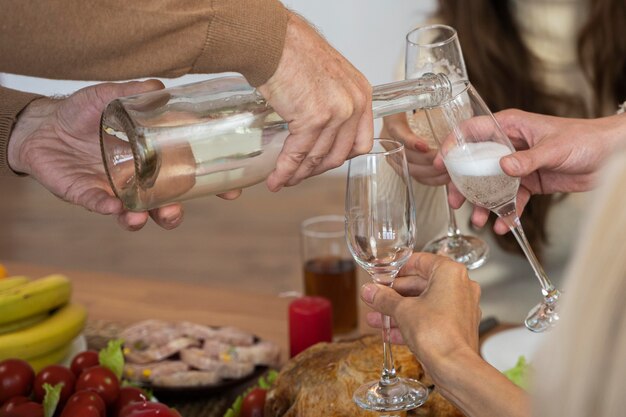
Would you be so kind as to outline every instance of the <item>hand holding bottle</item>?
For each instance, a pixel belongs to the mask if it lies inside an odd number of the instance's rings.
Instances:
[[[43,98],[33,101],[21,114],[10,138],[8,153],[9,164],[14,171],[31,175],[54,194],[66,201],[82,206],[93,212],[117,215],[119,224],[127,230],[140,230],[146,223],[149,216],[164,229],[172,229],[182,222],[183,212],[181,204],[172,204],[149,211],[131,212],[125,210],[120,200],[114,196],[104,171],[99,142],[100,117],[104,108],[112,99],[163,88],[159,81],[150,80],[145,82],[105,83],[82,89],[64,99]],[[229,199],[236,198],[241,191],[232,191],[222,196]]]
[[[373,135],[373,122],[371,104],[371,87],[365,77],[334,49],[311,27],[297,15],[292,14],[289,21],[283,54],[275,74],[258,89],[268,102],[285,121],[289,122],[289,135],[278,158],[274,172],[266,179],[269,190],[276,191],[286,185],[294,185],[306,178],[339,166],[349,157],[368,152],[372,145]]]

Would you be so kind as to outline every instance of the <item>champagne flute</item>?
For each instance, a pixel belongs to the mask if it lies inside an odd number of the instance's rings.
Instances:
[[[346,239],[351,253],[358,264],[368,272],[374,281],[380,284],[391,286],[400,269],[407,261],[412,253],[415,242],[415,211],[404,146],[399,142],[386,139],[375,139],[371,152],[354,158],[349,162],[348,181],[346,195]],[[390,340],[390,316],[383,316],[383,367],[380,380],[367,383],[356,390],[353,396],[354,401],[363,409],[387,412],[412,409],[420,406],[427,400],[428,389],[417,380],[397,377],[393,361]]]
[[[426,73],[444,73],[452,83],[468,79],[467,73],[456,30],[449,26],[436,24],[417,28],[408,33],[406,37],[406,48],[405,79],[419,78]],[[448,215],[447,235],[429,241],[422,250],[428,252],[446,256],[465,265],[469,269],[475,269],[484,264],[488,257],[489,247],[484,241],[474,236],[463,235],[458,228],[454,211],[447,203],[448,188],[444,185],[444,193]],[[432,136],[427,120],[422,111],[415,111],[408,114],[409,125],[414,133],[428,141],[432,148],[437,148],[436,142]]]
[[[501,157],[513,153],[515,150],[508,138],[501,129],[487,106],[470,83],[465,81],[454,84],[453,97],[436,107],[426,109],[426,114],[434,136],[440,144],[440,149],[445,165],[456,188],[473,204],[489,209],[505,222],[514,235],[532,267],[542,289],[543,300],[531,310],[525,320],[526,327],[535,332],[541,332],[556,324],[559,318],[557,310],[560,292],[550,281],[531,248],[523,231],[516,209],[516,197],[520,182],[520,178],[507,176],[502,170],[499,163]]]

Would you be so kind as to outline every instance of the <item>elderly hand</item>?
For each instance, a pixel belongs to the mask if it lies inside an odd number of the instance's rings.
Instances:
[[[277,160],[275,169],[266,180],[269,190],[276,191],[286,185],[294,185],[306,178],[342,165],[347,158],[369,152],[373,142],[373,119],[371,107],[371,87],[363,75],[358,71],[301,18],[292,13],[289,20],[283,53],[277,69],[273,76],[258,89],[273,107],[289,124],[289,135]]]
[[[149,216],[164,229],[171,229],[182,223],[183,211],[181,204],[173,204],[146,212],[129,212],[124,209],[121,201],[115,197],[106,177],[100,151],[99,138],[100,117],[106,105],[115,98],[164,88],[157,79],[143,82],[105,83],[85,88],[63,99],[42,98],[34,101],[22,111],[11,134],[8,151],[9,165],[14,171],[29,174],[55,195],[68,202],[82,206],[91,211],[103,214],[117,214],[119,225],[128,230],[140,230],[146,223]],[[222,196],[229,199],[236,198],[240,192],[235,190]]]

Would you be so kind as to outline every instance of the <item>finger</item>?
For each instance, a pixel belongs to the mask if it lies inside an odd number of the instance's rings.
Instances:
[[[392,288],[396,291],[403,296],[412,296],[410,297],[418,296],[426,289],[428,282],[427,278],[420,275],[407,275],[405,276],[399,276],[393,281]]]
[[[149,211],[149,214],[156,224],[165,229],[170,230],[178,226],[182,223],[184,214],[183,208],[181,204],[176,203],[154,209]]]
[[[325,158],[329,157],[330,152],[335,142],[341,142],[338,136],[339,132],[338,126],[333,125],[329,125],[322,130],[318,138],[316,138],[315,143],[294,173],[284,185],[291,186],[296,185],[313,173],[313,171],[321,165]],[[346,157],[352,146],[353,136],[348,143],[340,143],[340,152],[345,152]]]
[[[321,161],[318,166],[313,169],[308,176],[317,175],[340,166],[346,161],[354,149],[354,138],[356,134],[358,119],[353,118],[342,125],[337,131],[333,142],[327,152],[328,153]],[[317,152],[317,143],[311,153]],[[297,176],[299,174],[300,168],[296,175]]]
[[[237,198],[242,194],[242,189],[237,189],[239,190],[233,190],[220,194],[218,194],[218,198],[219,197],[226,200],[233,200]]]
[[[165,88],[161,81],[154,79],[149,80],[141,81],[134,81],[119,83],[107,83],[99,84],[89,89],[84,90],[87,92],[92,103],[100,103],[104,105],[117,98],[126,96],[135,95]]]
[[[458,209],[462,206],[465,201],[465,197],[462,195],[454,184],[451,181],[448,185],[448,202],[450,206],[454,209]]]
[[[374,129],[373,124],[373,112],[371,106],[372,91],[371,86],[367,83],[366,95],[361,103],[359,101],[357,111],[361,112],[359,117],[357,113],[358,119],[356,137],[353,144],[353,147],[348,156],[352,157],[370,152],[373,146]]]
[[[489,217],[490,211],[484,208],[478,206],[474,206],[471,218],[471,221],[474,226],[480,228],[484,227],[487,222]]]
[[[392,288],[377,284],[369,283],[362,286],[361,291],[361,299],[367,304],[377,311],[388,316],[393,316],[398,303],[404,298],[394,290]]]
[[[400,270],[398,279],[403,276],[409,276],[418,277],[427,281],[429,278],[432,270],[437,263],[441,262],[442,257],[433,254],[420,252],[414,252],[405,265]]]
[[[384,120],[385,125],[384,126],[386,130],[393,139],[401,140],[405,145],[406,149],[416,151],[422,153],[427,153],[432,151],[426,139],[420,137],[414,133],[409,124],[407,118],[406,113],[399,113],[394,115],[385,117]]]
[[[285,141],[285,143],[276,161],[276,167],[268,177],[266,183],[269,190],[275,192],[279,190],[286,184],[296,171],[308,154],[314,145],[316,138],[320,135],[312,133],[306,136],[290,134]]]
[[[122,201],[108,193],[106,190],[99,188],[93,188],[79,194],[77,201],[75,203],[84,207],[91,211],[101,214],[107,215],[112,214],[117,214],[123,212],[123,206]]]
[[[149,217],[148,212],[131,212],[127,211],[119,215],[117,219],[119,225],[123,228],[128,231],[135,231],[139,230],[146,224]]]
[[[555,157],[552,152],[548,152],[540,146],[529,149],[519,151],[501,158],[500,165],[504,172],[510,176],[521,177],[529,175],[542,168],[552,168],[560,159]]]
[[[366,313],[366,321],[369,326],[372,327],[378,328],[382,328],[383,324],[382,317],[381,313],[374,311],[370,311]],[[391,318],[390,323],[390,327],[393,328],[397,327],[397,324],[393,318]]]

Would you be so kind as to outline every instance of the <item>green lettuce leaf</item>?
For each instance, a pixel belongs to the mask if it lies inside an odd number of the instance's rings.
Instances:
[[[527,361],[523,355],[518,358],[517,364],[514,367],[503,372],[504,375],[511,381],[523,389],[528,390],[531,384],[532,380],[533,368]]]
[[[45,394],[42,405],[44,410],[44,417],[53,417],[60,399],[60,394],[62,389],[64,385],[63,383],[59,383],[53,386],[45,382],[42,387],[44,388]]]
[[[109,369],[117,376],[118,380],[122,378],[124,366],[124,355],[122,349],[123,340],[110,340],[105,348],[99,351],[99,364]]]

